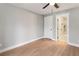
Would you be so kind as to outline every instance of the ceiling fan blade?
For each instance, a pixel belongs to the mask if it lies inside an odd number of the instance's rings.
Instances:
[[[49,3],[48,3],[42,8],[45,9],[48,5],[49,7]]]
[[[59,8],[59,6],[56,2],[54,5],[55,8]]]

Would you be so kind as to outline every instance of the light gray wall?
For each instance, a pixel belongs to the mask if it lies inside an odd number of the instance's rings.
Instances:
[[[43,36],[43,26],[44,24],[43,23],[44,19],[43,21],[43,16],[36,14],[35,14],[31,12],[26,11],[23,9],[22,9],[8,5],[9,4],[0,4],[0,44],[2,44],[2,47],[0,47],[0,50],[2,50],[9,47],[19,44],[24,43],[22,42],[27,42],[32,40]]]
[[[69,13],[69,41],[70,43],[79,45],[79,7],[77,8],[75,8],[71,9],[58,12],[51,14],[49,14],[53,16],[53,20],[52,18],[53,22],[53,39],[56,39],[56,15],[59,14],[65,13]],[[45,17],[48,16],[47,14]]]
[[[69,37],[70,41],[71,42],[79,45],[79,8],[77,8],[75,9],[70,11],[70,15],[69,26],[70,31],[69,29],[70,32],[69,33],[70,39]]]
[[[44,37],[47,38],[53,39],[53,16],[52,15],[50,16],[51,15],[44,17]]]

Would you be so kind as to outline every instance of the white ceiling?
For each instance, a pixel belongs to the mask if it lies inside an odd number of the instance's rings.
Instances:
[[[43,9],[41,8],[47,4],[45,3],[15,3],[11,4],[11,5],[22,8],[26,9],[39,14],[44,15],[52,13],[50,12],[55,12],[64,10],[77,7],[79,6],[79,3],[59,3],[57,4],[61,7],[57,9],[53,6],[49,6],[45,9]]]

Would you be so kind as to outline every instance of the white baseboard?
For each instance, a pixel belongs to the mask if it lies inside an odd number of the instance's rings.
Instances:
[[[72,46],[79,47],[79,44],[75,44],[68,41],[67,44],[71,45]],[[52,39],[55,41],[57,40]]]
[[[67,43],[72,46],[79,47],[79,45],[78,44],[70,43],[71,42]]]
[[[42,37],[44,38],[48,38],[54,40],[56,40],[50,37]]]
[[[40,38],[32,39],[31,41],[20,43],[20,44],[9,47],[2,50],[0,52],[1,53],[8,51],[15,48],[20,47],[29,43],[39,39],[44,37],[38,37]]]

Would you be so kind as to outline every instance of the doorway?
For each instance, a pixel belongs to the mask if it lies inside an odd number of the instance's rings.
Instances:
[[[64,14],[58,15],[56,17],[56,40],[63,43],[67,43],[69,39],[69,14],[67,13],[68,14]]]

